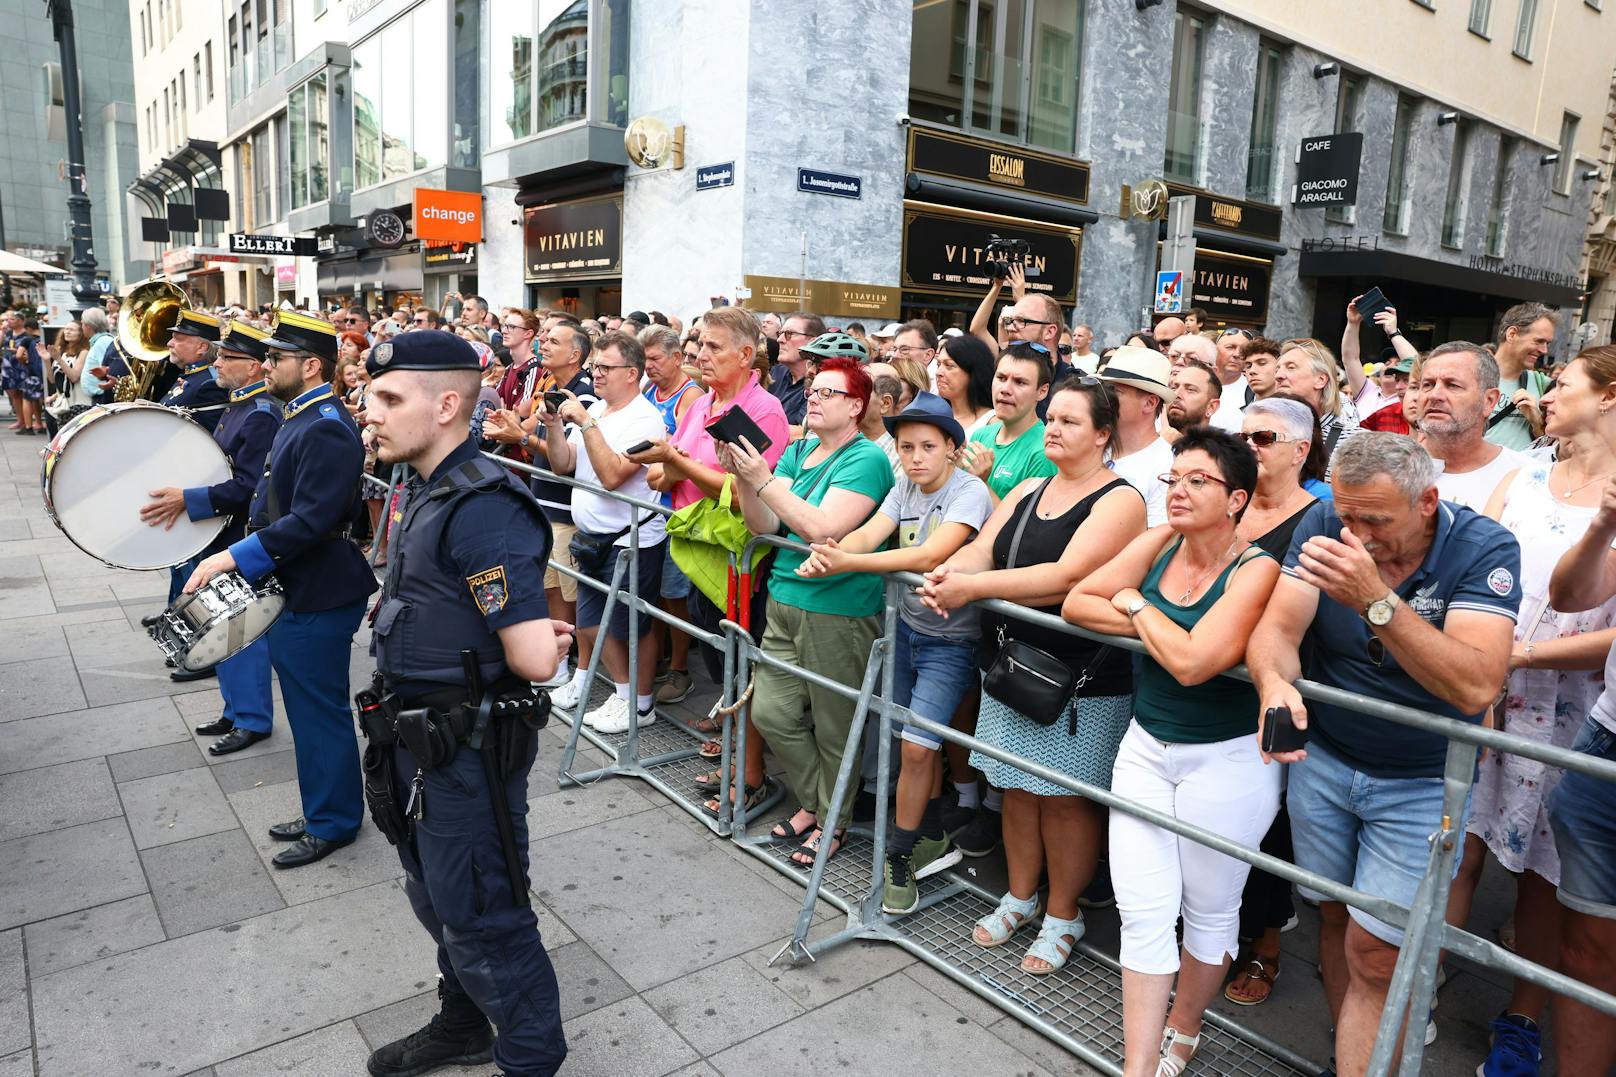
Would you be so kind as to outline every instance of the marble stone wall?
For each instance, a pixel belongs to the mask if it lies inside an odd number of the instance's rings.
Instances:
[[[478,289],[494,309],[502,305],[516,305],[524,302],[525,253],[523,240],[522,211],[516,204],[516,188],[486,185],[483,189],[484,199],[484,240],[478,251]]]

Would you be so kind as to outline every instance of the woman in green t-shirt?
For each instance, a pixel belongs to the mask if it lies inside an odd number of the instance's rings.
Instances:
[[[859,433],[873,384],[865,369],[848,358],[824,359],[807,392],[806,437],[790,446],[772,472],[764,458],[746,444],[719,447],[720,463],[737,478],[736,489],[747,526],[755,535],[786,531],[788,539],[805,544],[843,538],[874,514],[893,484],[892,468],[883,450]],[[808,578],[796,574],[807,554],[781,548],[770,575],[767,623],[761,647],[768,655],[815,672],[854,689],[861,684],[880,625],[884,592],[881,577],[864,573]],[[853,701],[766,665],[756,666],[752,722],[782,762],[802,806],[772,831],[779,840],[804,839],[793,860],[810,865],[817,851],[839,764],[845,750],[854,709]],[[832,855],[838,850],[854,804],[850,795],[832,826]],[[813,709],[813,726],[803,722],[804,703]]]

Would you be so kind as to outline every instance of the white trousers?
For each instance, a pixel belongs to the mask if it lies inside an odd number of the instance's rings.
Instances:
[[[1200,962],[1216,965],[1237,952],[1240,899],[1250,865],[1115,809],[1109,823],[1112,877],[1121,920],[1120,961],[1125,968],[1148,974],[1172,974],[1180,965],[1175,928],[1180,914],[1184,922],[1183,947]],[[1112,792],[1250,847],[1257,847],[1277,814],[1283,767],[1263,764],[1254,734],[1208,744],[1170,744],[1156,740],[1134,719],[1123,740],[1113,770]]]

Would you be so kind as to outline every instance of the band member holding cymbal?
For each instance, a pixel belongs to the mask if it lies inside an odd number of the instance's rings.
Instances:
[[[363,809],[359,752],[348,697],[352,639],[363,617],[366,598],[378,588],[374,575],[348,530],[359,509],[364,452],[356,425],[330,389],[338,350],[334,330],[328,323],[303,313],[281,312],[266,347],[263,369],[269,393],[285,405],[285,417],[251,506],[246,537],[200,562],[184,589],[192,593],[221,572],[236,571],[252,584],[273,573],[284,591],[285,609],[268,633],[271,662],[282,689],[286,714],[293,736],[304,817],[268,828],[271,838],[293,843],[271,860],[277,869],[314,863],[356,839]]]

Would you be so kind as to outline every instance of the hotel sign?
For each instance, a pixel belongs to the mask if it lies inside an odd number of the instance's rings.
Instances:
[[[1081,239],[1081,230],[968,210],[953,209],[924,203],[905,203],[901,286],[906,291],[980,298],[990,283],[986,267],[989,236],[1026,240],[1030,249],[1026,262],[1039,273],[1027,279],[1028,293],[1043,293],[1063,304],[1075,303]]]
[[[1089,196],[1089,166],[1085,163],[1061,156],[925,128],[910,127],[907,161],[909,171],[1056,199],[1077,204],[1086,204]]]
[[[621,277],[622,270],[623,202],[621,193],[606,197],[528,207],[524,213],[525,280],[529,282],[584,280]]]

